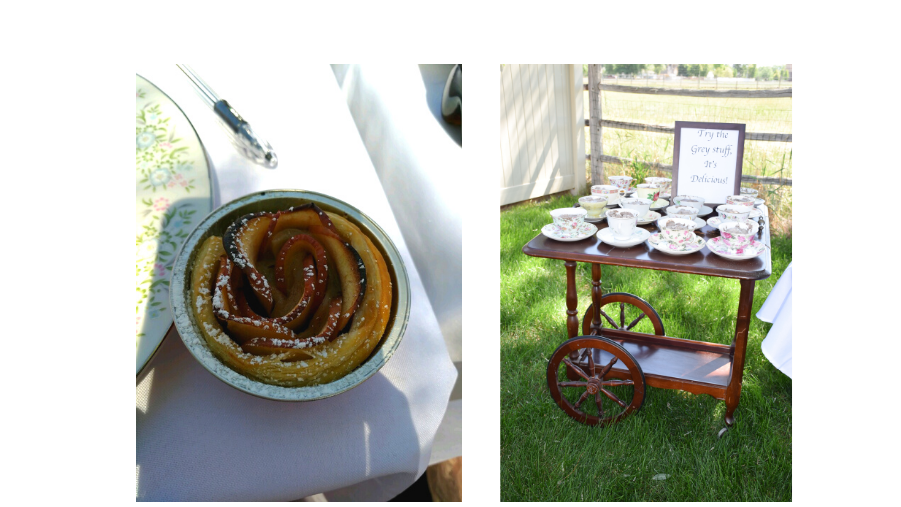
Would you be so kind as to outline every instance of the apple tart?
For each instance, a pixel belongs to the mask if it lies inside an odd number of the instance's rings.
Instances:
[[[380,341],[390,318],[392,291],[388,266],[379,250],[361,229],[340,215],[324,211],[310,203],[274,213],[264,212],[245,215],[230,225],[222,237],[210,236],[201,246],[194,262],[191,278],[191,300],[194,314],[202,334],[214,355],[230,368],[247,377],[264,383],[288,387],[311,386],[331,382],[348,374],[365,360]]]

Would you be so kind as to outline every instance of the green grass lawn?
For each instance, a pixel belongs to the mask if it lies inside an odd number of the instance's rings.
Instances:
[[[708,396],[648,387],[643,409],[608,428],[584,426],[569,417],[551,400],[546,381],[547,360],[566,338],[565,271],[563,261],[528,257],[520,249],[550,221],[549,210],[574,205],[577,197],[561,196],[542,204],[526,204],[501,212],[501,485],[502,501],[792,501],[791,380],[769,363],[759,348],[771,325],[754,317],[793,256],[791,235],[772,237],[773,276],[756,283],[741,397],[734,427],[718,438],[718,432],[724,425],[725,403]],[[739,281],[649,270],[604,266],[601,273],[603,292],[629,292],[644,298],[658,311],[669,336],[729,344],[734,336],[739,290]],[[577,269],[580,320],[590,301],[591,266],[580,262]],[[666,473],[665,480],[652,479]]]

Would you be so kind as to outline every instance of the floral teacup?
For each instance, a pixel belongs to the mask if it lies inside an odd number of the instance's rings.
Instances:
[[[620,197],[619,188],[615,186],[611,185],[595,185],[591,187],[591,195],[600,195],[608,197],[608,205],[612,205],[618,202]]]
[[[675,218],[682,218],[694,220],[697,216],[699,211],[695,208],[690,206],[673,205],[675,206],[668,206],[665,210],[668,216]]]
[[[740,187],[740,195],[745,196],[756,198],[758,194],[758,192],[756,189],[747,187]]]
[[[755,198],[747,195],[733,195],[731,196],[727,196],[726,200],[726,204],[740,205],[745,206],[754,206]]]
[[[652,184],[656,184],[660,186],[662,193],[668,193],[671,185],[672,179],[668,178],[660,177],[645,177],[645,182]]]
[[[633,179],[632,177],[623,175],[624,176],[612,176],[608,177],[609,181],[618,188],[624,190],[629,189],[630,184]]]
[[[724,204],[717,207],[716,210],[720,219],[724,221],[742,221],[748,218],[751,212],[754,208],[751,206],[746,206],[730,204]]]
[[[676,244],[686,244],[693,245],[697,240],[694,231],[696,225],[693,220],[676,218],[670,218],[662,227],[659,235],[662,240]]]
[[[606,206],[608,201],[608,196],[604,195],[592,195],[580,197],[578,201],[581,207],[587,211],[587,217],[592,218],[596,218],[600,217]]]
[[[750,220],[742,221],[727,221],[720,224],[717,227],[724,243],[732,250],[737,251],[750,246],[759,229],[759,225],[755,222]]]
[[[553,219],[554,227],[555,232],[559,234],[566,234],[578,231],[584,223],[584,219],[587,214],[587,210],[580,208],[559,208],[551,211],[550,213]]]

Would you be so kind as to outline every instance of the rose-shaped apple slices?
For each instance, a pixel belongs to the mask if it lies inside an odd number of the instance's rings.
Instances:
[[[365,269],[357,252],[342,240],[326,214],[312,204],[272,214],[258,213],[241,217],[227,229],[223,242],[228,256],[221,259],[214,300],[215,315],[226,324],[230,334],[245,352],[260,355],[278,353],[287,355],[283,360],[302,359],[309,356],[297,351],[334,339],[353,317],[359,307],[365,291]],[[271,288],[256,263],[270,250],[275,254],[275,289]],[[244,299],[242,271],[257,301],[269,317],[257,314]],[[338,278],[329,283],[328,267],[330,260]],[[312,316],[312,321],[306,330],[298,330]]]

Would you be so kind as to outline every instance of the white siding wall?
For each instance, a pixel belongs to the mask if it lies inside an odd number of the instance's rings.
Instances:
[[[501,205],[508,204],[567,190],[585,193],[585,152],[582,71],[581,65],[530,65],[508,64],[501,70],[500,95]]]

